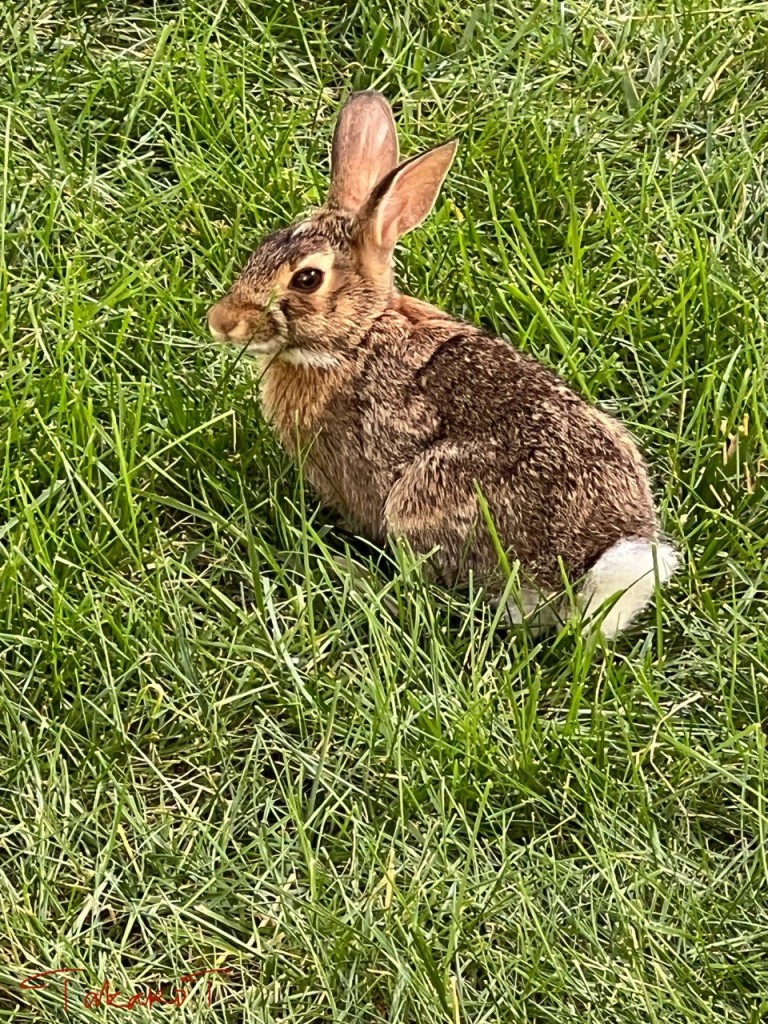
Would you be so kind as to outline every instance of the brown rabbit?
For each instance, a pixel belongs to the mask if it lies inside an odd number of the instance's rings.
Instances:
[[[380,93],[354,93],[340,113],[333,140],[331,189],[326,205],[311,217],[272,233],[253,254],[229,292],[208,313],[212,335],[266,358],[261,385],[264,412],[290,454],[303,453],[305,473],[321,497],[376,542],[402,537],[419,553],[437,549],[432,562],[444,582],[455,585],[473,577],[498,595],[502,583],[497,552],[477,495],[480,490],[508,556],[519,561],[522,586],[511,613],[518,621],[563,587],[561,560],[571,580],[584,577],[579,590],[580,609],[594,611],[614,596],[599,625],[607,637],[626,627],[652,596],[656,578],[666,581],[678,564],[674,547],[661,541],[644,461],[621,424],[586,403],[552,372],[504,341],[395,289],[392,254],[400,237],[422,222],[432,207],[456,152],[455,140],[399,164],[397,135],[391,109]]]

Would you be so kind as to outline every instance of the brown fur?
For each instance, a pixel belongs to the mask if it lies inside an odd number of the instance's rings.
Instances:
[[[560,558],[573,579],[584,574],[609,547],[622,538],[657,538],[657,524],[644,462],[626,431],[614,419],[588,405],[550,371],[505,342],[393,288],[388,238],[393,229],[377,205],[382,195],[407,227],[422,217],[425,203],[438,188],[452,155],[444,146],[410,165],[406,197],[419,188],[417,200],[398,201],[406,173],[389,165],[397,156],[381,101],[357,94],[354,121],[370,116],[374,122],[366,137],[367,161],[377,138],[383,147],[381,167],[356,175],[354,136],[343,137],[343,114],[334,144],[334,160],[346,161],[335,173],[329,206],[305,222],[277,231],[255,252],[229,293],[210,313],[213,330],[265,357],[261,394],[265,414],[290,454],[301,454],[306,474],[323,500],[349,518],[372,540],[405,537],[418,553],[439,547],[434,563],[446,583],[463,582],[471,569],[482,582],[494,580],[499,562],[478,506],[476,485],[485,496],[503,544],[536,587],[549,592],[561,586]],[[306,296],[290,290],[291,273],[324,255],[329,268],[320,291]],[[360,196],[372,180],[376,188],[362,206]],[[385,225],[371,228],[375,216]]]

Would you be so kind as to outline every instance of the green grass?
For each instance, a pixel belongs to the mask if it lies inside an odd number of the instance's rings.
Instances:
[[[36,970],[80,967],[67,1021],[150,1019],[418,1024],[752,1022],[768,1018],[768,807],[766,803],[768,443],[768,6],[703,0],[472,4],[454,1],[73,3],[6,3],[0,20],[0,1020],[63,1020],[61,984],[28,993],[19,984]],[[431,588],[414,561],[345,536],[308,491],[260,418],[255,369],[207,339],[203,316],[259,237],[323,199],[333,115],[348,88],[381,87],[396,105],[405,154],[456,134],[462,147],[434,217],[400,251],[402,287],[510,337],[632,428],[651,461],[665,525],[683,549],[686,567],[633,634],[605,651],[571,631],[541,640],[504,631],[476,596]],[[207,1009],[203,983],[183,1010],[85,1010],[82,995],[106,977],[128,992],[207,966],[232,969],[221,1003]]]

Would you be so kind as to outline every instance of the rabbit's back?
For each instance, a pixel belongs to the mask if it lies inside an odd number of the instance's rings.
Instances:
[[[438,423],[431,476],[453,491],[453,508],[466,510],[458,516],[466,519],[473,507],[475,479],[486,497],[502,541],[540,583],[555,587],[561,582],[560,556],[573,577],[583,574],[613,543],[626,536],[655,538],[657,525],[645,464],[628,433],[613,419],[586,403],[552,372],[503,341],[468,325],[456,324],[453,333],[439,344],[415,374],[415,392],[424,397],[431,417]],[[479,528],[470,555],[457,551],[447,561],[461,578],[469,566],[481,574],[492,569],[497,557],[484,528]],[[425,512],[432,513],[437,496],[428,486],[429,475],[417,464],[398,487],[421,495]],[[448,522],[426,531],[420,547],[439,543],[437,532],[451,528]],[[454,533],[457,547],[467,529],[460,525]],[[429,326],[415,329],[414,340],[429,330]],[[439,451],[439,469],[433,462]]]

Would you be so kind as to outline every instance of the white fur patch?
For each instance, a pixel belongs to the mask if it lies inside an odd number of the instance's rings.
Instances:
[[[317,350],[294,348],[290,348],[285,350],[281,353],[280,358],[294,365],[309,368],[330,368],[339,365],[340,359],[331,353]]]
[[[276,341],[268,341],[266,342],[253,342],[246,345],[245,350],[252,356],[272,356],[276,355],[280,343]]]
[[[652,598],[658,583],[663,584],[672,576],[679,564],[679,555],[669,543],[654,544],[650,541],[641,539],[625,539],[617,542],[600,557],[591,570],[580,596],[581,609],[597,619],[596,624],[605,637],[609,638],[626,629]],[[598,613],[602,605],[619,594],[602,619]]]

